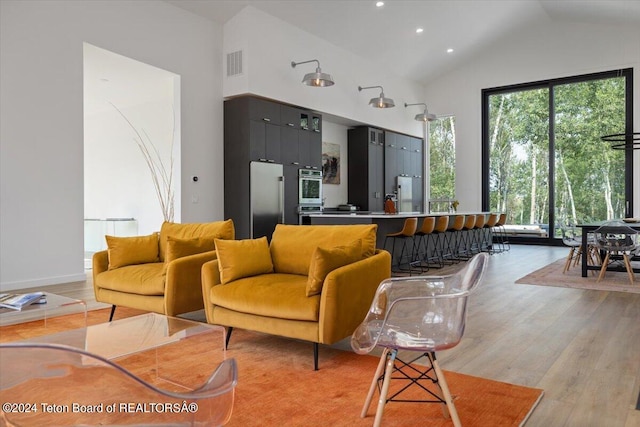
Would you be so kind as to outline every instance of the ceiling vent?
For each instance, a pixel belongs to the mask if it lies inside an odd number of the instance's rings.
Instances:
[[[232,52],[227,54],[227,77],[229,77],[237,75],[241,75],[243,71],[243,50]]]

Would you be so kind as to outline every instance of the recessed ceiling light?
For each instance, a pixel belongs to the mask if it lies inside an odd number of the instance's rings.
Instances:
[[[416,31],[416,33],[420,34],[421,33],[425,30],[422,28],[417,28]]]
[[[384,6],[384,2],[383,1],[380,1],[376,2],[376,7],[380,8],[380,7]]]
[[[448,53],[453,53],[454,51],[454,49],[453,48],[449,48],[445,51]]]

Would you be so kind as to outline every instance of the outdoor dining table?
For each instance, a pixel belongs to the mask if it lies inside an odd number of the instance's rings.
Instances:
[[[588,265],[587,259],[588,257],[588,235],[609,221],[598,221],[600,222],[595,222],[579,224],[577,226],[582,229],[581,256],[582,272],[582,277],[588,277],[588,270],[600,270],[602,266],[592,265]],[[625,225],[640,232],[640,221],[636,222],[626,222],[625,220],[624,225]],[[627,271],[621,266],[608,266],[606,271]],[[640,272],[640,268],[636,267],[632,269],[635,272]],[[637,255],[631,259],[638,259]]]

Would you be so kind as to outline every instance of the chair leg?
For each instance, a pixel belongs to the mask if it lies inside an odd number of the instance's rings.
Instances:
[[[574,247],[570,247],[569,253],[567,257],[563,271],[563,274],[567,272],[570,267],[570,265],[573,259],[574,251]]]
[[[397,350],[393,349],[388,357],[383,384],[381,389],[376,413],[374,421],[374,427],[380,427],[381,423],[389,387],[391,378],[393,372]]]
[[[438,379],[438,383],[443,393],[445,402],[450,415],[452,420],[455,427],[461,427],[461,423],[452,399],[450,391],[447,384],[443,373],[434,355],[433,356],[432,364]]]
[[[371,403],[374,394],[377,387],[378,378],[380,377],[384,368],[387,354],[390,350],[388,348],[384,348],[383,352],[380,358],[380,360],[375,373],[368,393],[361,413],[361,418],[365,418]]]
[[[604,260],[603,261],[600,273],[596,281],[598,282],[603,278],[606,271],[610,255],[610,254],[608,251],[607,253]]]
[[[314,371],[317,371],[318,369],[318,362],[319,344],[316,342],[313,343],[314,361]]]
[[[109,322],[111,322],[113,318],[115,312],[116,306],[117,305],[112,305],[110,313]]]
[[[225,350],[229,348],[228,347],[230,339],[233,329],[233,327],[227,327],[226,331],[225,344]]]
[[[623,257],[624,261],[628,275],[632,285],[633,285],[634,281],[634,276],[633,269],[630,263],[629,255],[625,253],[624,252]]]

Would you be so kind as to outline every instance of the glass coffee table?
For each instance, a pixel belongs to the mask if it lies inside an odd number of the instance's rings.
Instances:
[[[45,327],[49,318],[76,313],[80,313],[84,315],[84,324],[86,327],[86,316],[87,310],[85,301],[47,292],[43,292],[46,299],[46,303],[35,303],[25,307],[21,310],[14,310],[7,308],[0,308],[0,326],[3,326],[39,320],[43,320]]]
[[[0,401],[14,403],[16,407],[2,406],[1,415],[22,425],[159,425],[222,425],[230,418],[233,403],[234,388],[237,382],[237,371],[234,359],[226,360],[224,327],[152,313],[142,315],[11,343],[0,344]]]

